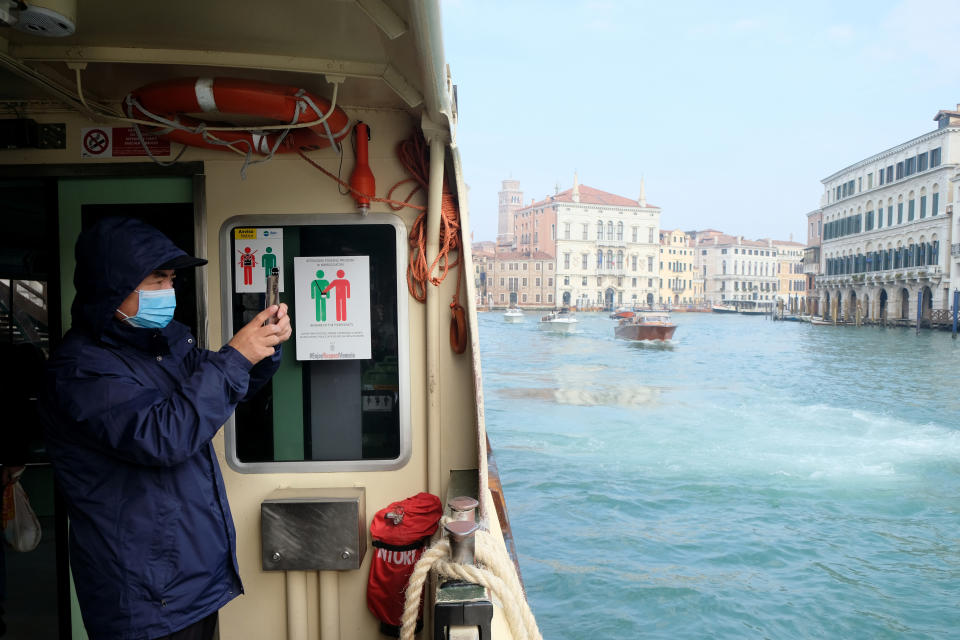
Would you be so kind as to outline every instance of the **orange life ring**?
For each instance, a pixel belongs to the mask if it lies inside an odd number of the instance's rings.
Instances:
[[[158,124],[158,130],[150,132],[172,141],[191,146],[222,150],[226,145],[268,156],[276,146],[276,154],[323,148],[331,145],[331,138],[338,142],[350,133],[349,117],[338,106],[325,122],[315,126],[287,130],[285,137],[282,129],[257,132],[256,127],[241,131],[216,131],[205,134],[201,125],[210,124],[183,114],[211,112],[252,115],[284,124],[313,122],[330,110],[330,102],[299,88],[233,78],[182,78],[153,83],[136,89],[127,96],[124,105],[129,118],[156,120],[161,118],[181,125],[189,130]]]

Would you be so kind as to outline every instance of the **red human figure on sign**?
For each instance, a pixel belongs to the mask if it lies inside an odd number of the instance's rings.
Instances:
[[[347,321],[347,300],[350,296],[350,285],[349,280],[344,279],[345,272],[342,269],[337,271],[337,279],[331,282],[322,293],[328,293],[331,289],[335,289],[336,311],[336,321]]]
[[[256,265],[255,251],[251,251],[251,247],[245,247],[244,252],[241,253],[239,264],[243,268],[244,283],[246,285],[253,285],[253,269]]]

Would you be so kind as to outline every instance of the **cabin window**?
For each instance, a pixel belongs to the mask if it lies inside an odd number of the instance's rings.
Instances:
[[[288,304],[295,333],[283,348],[282,364],[273,379],[254,397],[239,406],[226,427],[227,459],[240,472],[303,472],[394,469],[404,465],[410,455],[409,351],[407,334],[406,229],[397,216],[371,214],[364,219],[345,215],[301,216],[239,216],[225,222],[220,235],[224,342],[263,308],[267,269],[279,267],[281,287],[280,300]]]

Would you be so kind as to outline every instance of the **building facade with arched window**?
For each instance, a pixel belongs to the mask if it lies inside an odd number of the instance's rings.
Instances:
[[[740,236],[732,236],[712,229],[694,233],[696,266],[704,280],[704,295],[707,304],[733,306],[740,309],[774,310],[779,293],[779,280],[777,269],[779,259],[775,241],[769,240],[750,240]]]
[[[843,321],[889,322],[903,324],[915,324],[919,304],[922,317],[928,321],[936,310],[944,310],[950,307],[951,271],[960,268],[951,264],[950,246],[954,189],[951,185],[960,167],[960,112],[940,111],[935,118],[937,129],[848,166],[822,180],[825,190],[821,200],[823,231],[820,272],[815,281],[822,314]]]
[[[772,241],[778,256],[777,268],[778,284],[777,299],[783,303],[784,313],[797,314],[805,311],[805,299],[807,291],[806,280],[804,272],[804,257],[805,245],[791,239],[787,241]]]
[[[573,187],[530,205],[529,209],[548,207],[555,213],[558,232],[555,251],[557,267],[555,298],[559,306],[572,306],[580,309],[643,305],[655,300],[659,289],[658,253],[661,209],[646,202],[642,180],[639,199],[634,200],[580,184],[575,176]]]
[[[660,235],[659,262],[658,266],[660,270],[658,304],[674,307],[702,306],[704,302],[703,288],[704,284],[701,272],[696,269],[695,248],[691,245],[689,236],[682,230],[661,230]]]

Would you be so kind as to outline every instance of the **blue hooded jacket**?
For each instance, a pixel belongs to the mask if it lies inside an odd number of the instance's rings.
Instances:
[[[136,220],[113,218],[102,221],[81,235],[76,248],[75,299],[72,308],[73,325],[49,363],[45,401],[46,442],[70,518],[70,560],[85,627],[91,639],[148,639],[167,635],[206,617],[242,592],[236,558],[235,531],[212,438],[239,403],[269,380],[279,365],[280,352],[254,366],[229,345],[216,352],[200,350],[186,325],[173,321],[163,329],[134,328],[113,318],[115,309],[157,266],[185,253],[157,230]]]

